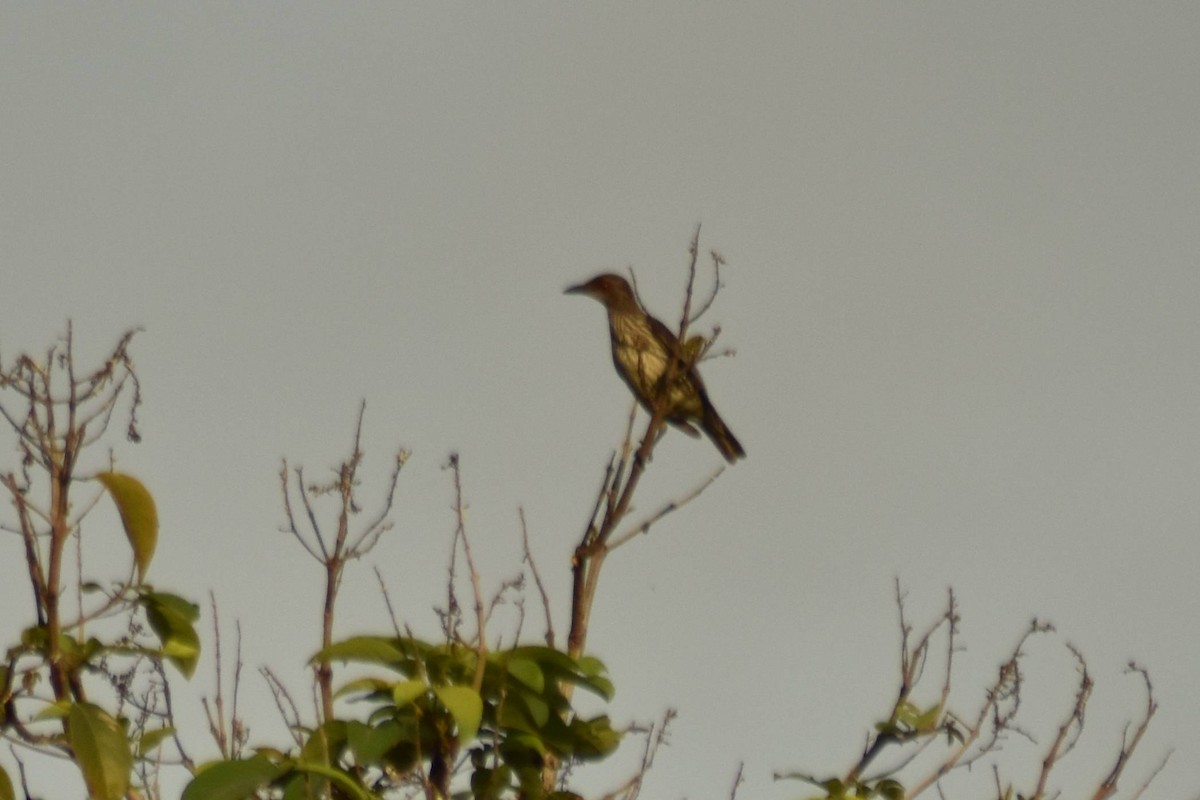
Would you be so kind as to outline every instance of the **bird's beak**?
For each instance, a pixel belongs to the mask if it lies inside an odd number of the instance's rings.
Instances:
[[[567,288],[564,292],[564,294],[589,294],[588,286],[585,284],[580,284]]]

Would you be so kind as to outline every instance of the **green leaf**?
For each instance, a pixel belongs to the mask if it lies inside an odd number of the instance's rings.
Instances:
[[[578,668],[584,674],[590,677],[603,677],[607,675],[607,669],[604,663],[596,657],[584,655],[578,659]]]
[[[511,652],[512,657],[529,659],[539,664],[544,671],[552,671],[565,674],[574,675],[580,670],[577,662],[564,652],[544,646],[527,645],[515,648]]]
[[[77,703],[72,706],[68,718],[67,734],[74,758],[82,773],[90,795],[95,800],[121,800],[128,789],[133,760],[128,741],[123,730],[117,721],[102,709],[90,703]]]
[[[519,797],[536,798],[540,799],[545,797],[542,781],[542,768],[525,767],[517,769],[517,777],[520,789]]]
[[[607,669],[603,662],[593,656],[582,656],[577,661],[573,673],[568,680],[593,692],[607,701],[612,699],[615,690],[611,681],[607,675]]]
[[[347,695],[361,693],[368,695],[389,694],[394,683],[378,678],[365,677],[349,681],[338,689],[334,695],[335,699],[339,699]]]
[[[162,654],[175,665],[185,677],[190,678],[196,669],[200,654],[200,642],[194,624],[198,620],[200,611],[198,606],[179,596],[165,592],[142,591],[141,598],[146,609],[148,622],[162,643]]]
[[[540,769],[548,752],[545,745],[539,737],[532,733],[520,733],[509,731],[500,745],[500,751],[504,761],[517,767],[528,766],[532,765]]]
[[[478,662],[478,652],[451,643],[450,645],[431,648],[424,658],[424,663],[428,678],[431,683],[441,685],[470,683]]]
[[[917,717],[914,722],[914,727],[916,731],[923,733],[928,733],[936,730],[937,724],[942,712],[942,706],[939,704],[933,706]]]
[[[540,723],[534,719],[523,703],[508,702],[503,704],[499,710],[498,724],[503,728],[508,729],[508,733],[511,737],[512,731],[523,731],[537,736],[541,731],[545,721]]]
[[[310,665],[335,660],[375,663],[394,667],[405,660],[405,654],[394,639],[369,636],[359,636],[334,643],[320,651],[310,659]]]
[[[0,800],[16,800],[16,796],[11,781],[3,767],[0,767]]]
[[[611,701],[615,693],[615,688],[613,684],[607,677],[599,676],[581,678],[577,680],[578,685],[591,691],[606,701]]]
[[[249,759],[215,762],[201,767],[197,775],[184,790],[181,800],[244,800],[261,787],[288,772],[288,766],[273,763],[261,754]]]
[[[327,766],[336,761],[343,750],[346,742],[346,722],[336,719],[330,719],[313,731],[301,749],[301,758],[308,762]]]
[[[161,744],[166,739],[175,734],[175,727],[165,727],[158,729],[144,732],[137,743],[136,754],[139,758],[144,756],[151,752]]]
[[[877,783],[875,787],[876,792],[888,800],[902,800],[905,796],[905,790],[902,784],[893,779],[885,779]]]
[[[393,701],[396,706],[405,706],[413,702],[427,692],[429,688],[422,680],[410,680],[396,683],[392,688],[392,693]]]
[[[310,791],[308,775],[300,774],[294,777],[286,783],[281,800],[311,800],[313,795]]]
[[[34,715],[34,719],[39,721],[47,719],[63,719],[68,717],[73,707],[70,701],[63,700],[44,706]]]
[[[562,652],[552,648],[537,646],[523,646],[513,650],[512,655],[535,661],[541,668],[548,679],[556,679],[583,687],[607,700],[611,699],[614,690],[611,682],[606,676],[606,669],[603,663],[594,657],[582,657],[577,660]]]
[[[605,715],[585,721],[577,719],[571,721],[570,729],[577,742],[574,753],[575,756],[582,759],[599,758],[607,755],[616,749],[620,742],[622,734],[612,728],[609,718]]]
[[[433,692],[454,718],[458,731],[458,740],[461,745],[465,745],[474,739],[481,722],[483,705],[480,695],[471,688],[462,686],[434,686]]]
[[[390,750],[404,738],[404,730],[398,723],[388,720],[374,727],[358,722],[349,722],[347,726],[348,742],[355,759],[356,765],[361,767],[378,764],[384,754]]]
[[[363,789],[353,778],[341,770],[327,766],[323,764],[300,761],[295,763],[293,768],[298,771],[308,773],[336,784],[342,790],[340,795],[360,800],[376,800],[376,796]],[[324,781],[313,781],[309,784],[320,790]],[[325,796],[325,791],[319,791],[319,796]]]
[[[130,475],[113,472],[99,473],[95,478],[107,489],[117,506],[126,534],[134,555],[139,583],[143,580],[156,548],[159,523],[155,504],[153,498],[140,481]]]
[[[104,649],[103,644],[93,636],[82,644],[72,637],[65,634],[59,639],[60,658],[68,671],[75,671],[81,667],[93,656]]]
[[[846,788],[842,781],[836,778],[824,781],[821,785],[827,792],[829,797],[834,798],[844,797]]]
[[[20,639],[22,645],[28,649],[38,651],[44,649],[49,639],[48,630],[46,626],[42,625],[28,627],[22,631]]]
[[[477,769],[472,773],[470,781],[472,796],[480,800],[504,797],[511,784],[512,776],[512,770],[509,766],[502,764],[495,769],[483,767]]]
[[[508,672],[521,683],[537,692],[543,691],[545,684],[544,674],[535,661],[522,658],[513,658],[508,661],[507,668]]]
[[[526,692],[520,692],[519,696],[526,709],[528,710],[530,718],[538,728],[545,726],[550,716],[550,707],[540,697]]]
[[[919,708],[914,704],[907,700],[900,704],[895,713],[893,720],[909,728],[914,727],[916,721],[920,714]]]

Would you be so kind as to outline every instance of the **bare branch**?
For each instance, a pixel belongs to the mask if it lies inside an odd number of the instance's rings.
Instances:
[[[375,565],[374,570],[385,604],[395,635],[398,640],[403,638],[400,628],[399,622],[386,585],[379,567]]]
[[[325,541],[310,498],[310,493],[315,488],[319,494],[320,487],[305,487],[302,467],[296,467],[295,472],[298,492],[316,542],[320,550],[322,563],[326,563],[330,557],[330,552]]]
[[[1165,767],[1170,758],[1174,750],[1168,750],[1155,768],[1151,771],[1147,777],[1131,797],[1131,800],[1137,800],[1142,796],[1149,785]]]
[[[736,800],[738,790],[742,783],[744,782],[743,773],[745,762],[741,761],[738,765],[737,771],[730,792],[730,800]]]
[[[699,248],[699,239],[701,226],[698,224],[689,247],[689,255],[688,278],[685,291],[685,297],[678,330],[678,340],[682,345],[686,340],[687,328],[692,320],[691,311],[692,300],[695,282]]]
[[[714,274],[712,288],[710,294],[699,306],[692,317],[692,322],[699,320],[712,306],[720,290],[723,286],[720,279],[720,267],[726,263],[724,258],[715,250],[710,250],[710,256],[712,261]],[[710,338],[709,347],[716,338],[720,331],[719,326],[714,329],[714,335]]]
[[[260,667],[259,671],[268,685],[281,718],[291,733],[293,741],[298,748],[303,747],[303,738],[302,733],[303,727],[301,718],[297,708],[290,694],[282,682],[268,666]]]
[[[550,605],[547,593],[531,551],[524,509],[521,507],[518,509],[522,535],[523,561],[528,563],[541,599],[546,625],[545,638],[547,645],[552,648],[555,646],[555,636]]]
[[[287,525],[281,529],[292,534],[313,559],[320,563],[325,556],[323,543],[318,533],[317,540],[322,552],[319,552],[313,548],[299,531],[291,504],[289,485],[289,473],[287,460],[283,459],[279,475],[280,477],[281,490]],[[298,479],[302,482],[299,471],[297,470]]]
[[[609,549],[613,550],[639,535],[648,533],[651,526],[672,512],[684,506],[696,498],[724,472],[726,466],[722,465],[687,493],[666,503],[656,512],[610,540]]]
[[[652,725],[647,729],[637,729],[646,731],[646,739],[640,764],[636,772],[619,787],[602,796],[602,800],[636,800],[640,793],[645,777],[652,767],[659,748],[667,743],[667,736],[669,728],[677,715],[677,711],[669,707],[664,714],[662,721],[657,725]]]
[[[1157,703],[1154,698],[1153,687],[1147,670],[1134,662],[1130,662],[1125,672],[1141,675],[1144,683],[1146,694],[1146,705],[1145,714],[1131,738],[1126,739],[1124,735],[1120,751],[1112,768],[1093,795],[1093,800],[1103,800],[1116,792],[1118,780],[1140,742],[1157,710]],[[1165,763],[1165,759],[1145,783],[1149,783]],[[1140,794],[1144,790],[1145,784],[1137,793]]]
[[[1080,676],[1080,681],[1073,707],[1067,717],[1061,724],[1054,739],[1043,758],[1034,797],[1044,797],[1048,779],[1054,767],[1074,746],[1082,732],[1086,707],[1094,685],[1087,669],[1086,663],[1080,651],[1072,645],[1067,646],[1075,658]]]
[[[477,665],[472,687],[477,691],[481,688],[486,660],[487,648],[485,632],[486,623],[483,597],[479,572],[475,565],[469,539],[467,535],[465,521],[465,507],[462,494],[460,461],[457,453],[452,453],[449,458],[448,465],[452,472],[455,492],[455,516],[456,520],[455,541],[461,543],[468,568],[472,588],[477,626],[476,637]]]
[[[349,551],[354,557],[358,557],[370,551],[377,543],[382,534],[391,529],[392,525],[387,519],[393,507],[394,497],[400,473],[402,469],[411,455],[410,451],[401,448],[396,454],[393,470],[389,479],[387,494],[379,514],[368,524],[349,546]]]

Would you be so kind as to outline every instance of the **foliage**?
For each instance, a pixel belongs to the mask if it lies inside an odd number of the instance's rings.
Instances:
[[[204,769],[184,795],[185,800],[213,797],[238,797],[249,780],[265,783],[281,791],[283,797],[303,796],[330,783],[356,799],[379,796],[402,786],[393,776],[406,776],[425,764],[435,784],[463,750],[469,755],[471,792],[475,798],[500,798],[518,787],[523,797],[543,797],[542,770],[547,753],[583,761],[604,757],[614,750],[621,739],[604,715],[585,720],[572,716],[562,686],[585,687],[608,700],[613,687],[596,659],[577,660],[549,647],[524,646],[490,654],[481,663],[475,650],[455,645],[434,645],[407,637],[363,637],[338,642],[314,656],[314,663],[329,660],[356,662],[382,668],[387,673],[349,680],[337,694],[365,702],[372,710],[363,720],[331,719],[305,733],[305,741],[296,756],[260,752],[251,758],[221,762]]]
[[[190,776],[183,800],[449,798],[555,800],[580,797],[571,786],[573,766],[608,758],[635,729],[645,734],[641,764],[629,778],[604,798],[636,799],[674,713],[649,728],[615,726],[606,714],[583,714],[574,701],[579,689],[606,703],[615,690],[602,661],[586,654],[589,623],[606,557],[696,498],[725,467],[640,521],[628,520],[635,492],[664,430],[663,403],[654,403],[637,436],[633,406],[623,445],[612,455],[570,564],[569,631],[559,648],[547,593],[526,538],[523,558],[545,611],[544,644],[523,643],[518,630],[507,647],[488,648],[490,612],[465,522],[459,458],[448,458],[456,497],[450,579],[439,640],[420,640],[392,612],[388,631],[338,640],[333,636],[338,594],[347,566],[364,558],[391,526],[392,497],[409,453],[397,451],[381,510],[356,528],[363,407],[359,411],[351,453],[326,484],[313,484],[284,461],[279,474],[286,530],[319,566],[323,578],[322,647],[311,657],[313,713],[301,714],[282,680],[268,667],[261,672],[293,737],[291,744],[249,746],[246,724],[237,711],[242,661],[235,655],[232,688],[225,688],[216,600],[212,604],[216,698],[202,701],[215,747],[211,761],[195,762],[175,721],[172,684],[192,677],[202,661],[198,603],[148,582],[160,531],[153,493],[139,478],[117,470],[105,434],[124,408],[127,440],[136,443],[140,387],[129,350],[135,331],[127,332],[95,371],[78,373],[70,328],[39,360],[25,355],[0,370],[0,411],[15,437],[20,467],[0,473],[14,511],[16,536],[33,599],[32,621],[7,648],[0,669],[0,731],[20,769],[15,776],[0,766],[0,800],[30,795],[22,755],[51,755],[71,764],[94,799],[161,798],[160,772],[175,766]],[[945,612],[923,634],[914,637],[897,584],[900,619],[900,687],[894,704],[875,725],[857,762],[839,773],[787,772],[776,777],[804,781],[829,798],[912,798],[936,786],[950,772],[995,754],[1004,734],[1015,731],[1023,678],[1022,648],[1027,638],[1052,631],[1048,624],[1034,621],[972,714],[956,713],[951,681],[959,617],[952,592]],[[1074,649],[1080,678],[1075,702],[1043,754],[1035,784],[1021,791],[994,766],[996,796],[1048,797],[1050,774],[1079,738],[1092,685],[1083,657]],[[78,544],[84,519],[101,502],[112,502],[121,521],[122,542],[129,566],[124,576],[95,575],[84,565]],[[713,290],[691,313],[699,245],[696,231],[675,359],[663,379],[709,355],[717,334],[689,335],[689,325],[710,308],[720,286],[721,256],[712,254]],[[1110,796],[1156,710],[1148,674],[1130,665],[1146,681],[1146,711],[1092,797]],[[943,653],[942,685],[930,703],[914,694],[935,652]],[[905,752],[898,766],[867,773],[884,750]],[[936,745],[944,749],[923,772],[910,767],[916,755]],[[456,597],[455,570],[465,569],[472,597]],[[518,588],[506,583],[496,597]]]
[[[21,469],[0,474],[16,514],[15,531],[22,545],[26,577],[34,595],[33,623],[6,650],[0,673],[0,728],[8,741],[33,751],[64,756],[75,765],[92,798],[107,800],[126,797],[138,782],[135,768],[152,767],[155,750],[174,733],[165,664],[190,677],[199,658],[198,608],[185,599],[156,590],[144,580],[153,560],[159,524],[152,495],[137,478],[113,470],[110,463],[88,473],[85,459],[102,440],[122,399],[129,394],[127,439],[138,441],[136,418],[140,390],[128,349],[135,332],[125,334],[99,369],[81,376],[77,374],[70,326],[64,339],[49,348],[42,361],[25,355],[0,372],[0,386],[17,404],[0,406],[0,412],[16,436]],[[81,524],[106,493],[115,504],[129,550],[131,571],[123,578],[91,578],[79,562],[72,573],[68,548],[80,536]],[[11,777],[0,769],[0,797],[14,796]],[[64,604],[71,586],[77,587],[75,609]],[[90,490],[91,498],[77,505],[76,493]]]

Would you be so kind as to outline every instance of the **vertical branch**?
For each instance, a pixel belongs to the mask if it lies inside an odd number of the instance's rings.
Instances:
[[[608,542],[631,508],[632,500],[655,445],[665,429],[668,403],[651,401],[649,419],[639,445],[633,453],[631,462],[624,458],[620,460],[614,475],[607,477],[601,495],[607,495],[604,513],[598,525],[594,513],[572,560],[573,583],[571,624],[568,636],[568,654],[578,658],[585,649],[590,616],[603,564],[611,548]],[[668,396],[682,370],[686,371],[692,367],[685,352],[688,327],[692,320],[692,306],[699,251],[700,226],[698,225],[689,245],[688,276],[678,330],[675,336],[674,351],[668,359],[652,396],[662,398]],[[708,298],[700,312],[707,310],[714,298]],[[720,259],[714,252],[714,267],[719,270]],[[632,439],[627,433],[625,447],[627,453]],[[636,298],[636,276],[631,275]],[[634,419],[630,417],[630,434]]]
[[[659,407],[652,413],[639,446],[634,454],[624,484],[619,487],[612,487],[615,501],[607,504],[599,526],[592,525],[585,534],[583,542],[576,550],[572,565],[572,613],[568,641],[568,654],[576,658],[582,655],[585,647],[591,611],[602,567],[609,551],[607,542],[629,510],[634,494],[665,422],[663,409]]]
[[[56,348],[51,348],[47,355],[46,365],[42,374],[41,401],[48,450],[44,454],[49,473],[50,505],[50,540],[45,605],[47,613],[47,629],[48,633],[47,656],[50,667],[50,683],[56,698],[61,701],[68,698],[68,683],[66,670],[62,662],[60,647],[61,636],[60,591],[63,552],[69,531],[67,523],[69,510],[69,476],[65,471],[65,460],[59,445],[60,436],[57,429],[51,379]]]
[[[1037,785],[1033,797],[1041,798],[1045,796],[1046,785],[1053,768],[1074,745],[1082,731],[1086,707],[1094,685],[1085,661],[1079,650],[1068,644],[1068,647],[1075,658],[1080,676],[1079,685],[1071,712],[1059,727],[1055,736],[1043,759]]]
[[[23,354],[10,367],[0,365],[0,391],[17,401],[12,408],[0,402],[0,415],[15,435],[21,459],[20,471],[0,475],[0,483],[9,495],[16,513],[16,532],[20,534],[39,636],[21,645],[10,657],[9,671],[22,659],[21,682],[4,687],[4,715],[17,740],[36,747],[54,747],[69,751],[62,738],[66,723],[62,718],[37,720],[29,727],[19,722],[15,704],[25,699],[47,700],[36,687],[48,685],[53,700],[64,705],[87,700],[83,675],[97,664],[66,656],[64,645],[70,635],[81,641],[87,621],[118,607],[132,615],[138,604],[118,590],[98,610],[83,609],[84,568],[81,547],[74,550],[78,563],[74,575],[67,562],[70,541],[93,506],[87,505],[72,519],[72,490],[85,449],[103,439],[127,380],[136,387],[136,377],[127,349],[136,330],[127,331],[97,371],[81,377],[74,359],[73,325],[68,321],[64,336],[45,350],[42,362]],[[115,695],[119,715],[130,696],[129,684],[137,668],[118,673],[102,664],[101,669]],[[162,698],[151,688],[133,723],[135,727],[158,712],[151,708]],[[63,615],[72,598],[79,607],[78,620]],[[37,729],[41,723],[62,728],[54,735]]]
[[[456,520],[455,541],[461,544],[467,564],[473,595],[473,606],[476,618],[476,648],[477,658],[473,686],[477,693],[481,688],[486,662],[487,649],[485,631],[485,609],[479,571],[476,567],[465,524],[465,508],[462,491],[460,461],[457,453],[450,453],[448,465],[452,471],[455,494],[455,516]]]
[[[326,484],[306,485],[302,469],[298,467],[289,476],[288,463],[284,461],[279,474],[286,524],[281,528],[296,539],[310,556],[321,565],[325,580],[322,602],[321,649],[326,650],[333,642],[337,599],[346,564],[366,554],[377,544],[382,534],[392,526],[388,520],[400,471],[410,454],[402,449],[397,454],[381,512],[357,534],[351,532],[350,518],[361,511],[356,498],[357,471],[365,455],[360,444],[366,407],[363,400],[358,411],[350,456],[334,469],[335,477]],[[328,660],[319,660],[313,669],[322,719],[333,719],[333,668]],[[323,531],[314,503],[316,499],[326,495],[336,496],[338,504],[335,530],[331,542]],[[302,532],[297,512],[293,510],[290,486],[293,477],[308,531]]]
[[[730,800],[736,800],[738,790],[744,781],[743,774],[745,761],[740,761],[730,792]]]
[[[1144,682],[1146,694],[1146,710],[1131,739],[1122,734],[1122,744],[1114,765],[1099,786],[1093,796],[1093,800],[1103,800],[1115,794],[1120,777],[1141,740],[1158,708],[1157,703],[1154,698],[1153,688],[1147,670],[1132,661],[1128,666],[1126,672],[1139,674]],[[1149,783],[1166,764],[1165,758],[1138,791],[1139,796]]]
[[[47,626],[48,609],[46,607],[47,587],[47,579],[43,571],[43,564],[34,523],[32,519],[24,488],[19,483],[12,472],[0,476],[0,482],[9,491],[12,502],[17,512],[19,529],[24,547],[27,569],[34,597],[34,604],[38,626]]]
[[[364,400],[360,406],[350,458],[339,466],[335,485],[340,503],[334,544],[325,563],[325,588],[322,613],[322,633],[321,646],[323,650],[332,644],[336,601],[346,560],[349,555],[346,549],[350,515],[357,511],[354,499],[355,474],[363,455],[361,448],[361,435],[365,404]],[[332,667],[328,661],[323,661],[318,664],[316,672],[323,719],[327,721],[334,718],[333,702]]]
[[[555,644],[555,636],[548,595],[531,551],[524,509],[519,507],[519,516],[522,534],[523,560],[528,563],[541,599],[546,624],[545,639],[548,647],[554,648]]]
[[[681,345],[686,341],[687,328],[691,320],[691,309],[699,250],[699,239],[701,226],[698,224],[689,247],[689,253],[690,257],[688,269],[688,279],[685,292],[685,297],[679,325],[678,339]]]

